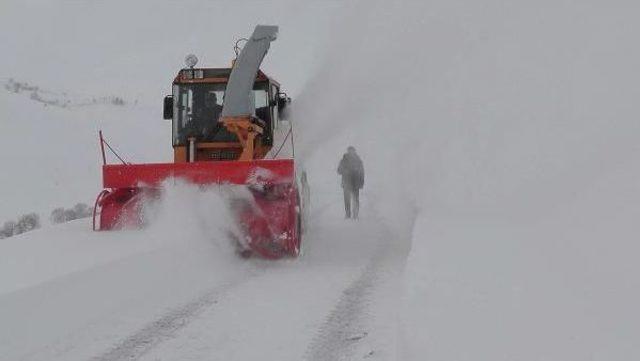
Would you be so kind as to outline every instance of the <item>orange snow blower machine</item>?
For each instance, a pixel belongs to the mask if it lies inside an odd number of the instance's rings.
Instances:
[[[264,74],[259,68],[271,42],[277,38],[278,26],[258,25],[241,50],[236,42],[236,57],[231,68],[196,68],[197,58],[190,54],[185,60],[187,67],[179,71],[173,82],[172,94],[164,98],[164,118],[172,120],[172,132],[174,155],[174,163],[146,164],[106,164],[104,146],[111,148],[99,133],[103,159],[103,190],[97,198],[94,210],[94,230],[108,230],[144,225],[143,206],[148,199],[159,196],[163,182],[179,180],[202,186],[220,185],[246,187],[249,192],[242,192],[245,198],[229,200],[228,206],[236,220],[239,234],[233,236],[242,255],[256,255],[270,259],[299,255],[305,206],[308,196],[306,175],[295,170],[292,123],[285,117],[290,99],[281,91],[279,83]]]

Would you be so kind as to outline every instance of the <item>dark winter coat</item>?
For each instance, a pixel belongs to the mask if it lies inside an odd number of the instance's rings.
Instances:
[[[354,152],[349,152],[345,154],[339,164],[337,172],[342,176],[342,187],[350,189],[361,189],[364,184],[364,170],[363,163],[359,156]]]

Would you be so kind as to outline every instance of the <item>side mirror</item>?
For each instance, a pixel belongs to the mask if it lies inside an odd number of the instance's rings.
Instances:
[[[280,112],[283,108],[284,108],[291,102],[291,98],[286,95],[288,94],[284,93],[278,93],[277,104]]]
[[[173,96],[171,95],[167,95],[164,99],[163,113],[163,117],[165,120],[169,120],[173,119]]]
[[[289,112],[288,105],[291,101],[291,100],[290,96],[289,98],[286,93],[278,93],[277,99],[277,103],[279,115],[280,119],[284,121],[288,121],[289,116]]]

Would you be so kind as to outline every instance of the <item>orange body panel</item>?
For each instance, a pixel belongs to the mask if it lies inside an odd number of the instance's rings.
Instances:
[[[242,151],[242,147],[240,143],[228,142],[203,142],[201,143],[196,143],[196,152],[194,161],[209,161],[232,160],[236,160]],[[174,146],[174,163],[183,163],[188,162],[188,146]]]
[[[246,117],[225,117],[221,120],[228,131],[235,134],[239,140],[242,150],[238,160],[245,161],[256,159],[256,136],[263,134],[264,129],[259,125],[252,121],[250,117]]]

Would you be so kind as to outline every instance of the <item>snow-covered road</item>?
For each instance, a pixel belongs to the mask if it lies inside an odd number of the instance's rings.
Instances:
[[[408,251],[408,239],[397,239],[376,214],[371,205],[364,210],[361,222],[345,221],[342,217],[338,195],[326,195],[327,203],[315,209],[305,242],[302,258],[275,262],[239,259],[218,239],[200,238],[188,231],[182,239],[176,239],[180,232],[161,227],[114,233],[93,233],[87,220],[25,234],[10,240],[2,255],[3,260],[32,258],[30,263],[1,262],[7,280],[17,280],[16,273],[25,273],[23,283],[4,283],[0,295],[0,355],[2,360],[230,360],[267,359],[290,360],[347,360],[356,354],[371,359],[388,359],[394,348],[398,278]],[[67,252],[48,252],[40,248],[52,244]]]

